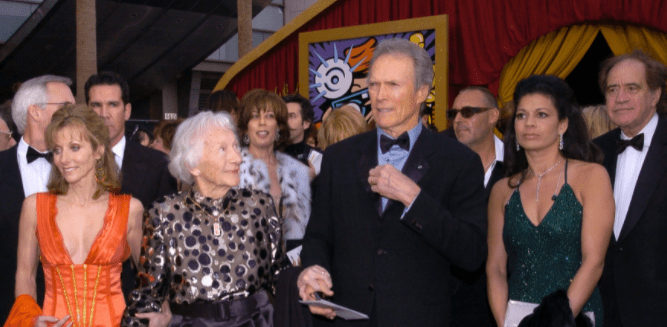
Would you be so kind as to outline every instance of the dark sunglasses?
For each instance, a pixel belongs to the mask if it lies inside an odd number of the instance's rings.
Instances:
[[[457,110],[458,109],[450,109],[446,110],[446,116],[448,120],[454,120],[459,112],[462,116],[464,118],[469,118],[478,113],[480,113],[491,109],[493,108],[474,107],[466,106],[462,108]]]

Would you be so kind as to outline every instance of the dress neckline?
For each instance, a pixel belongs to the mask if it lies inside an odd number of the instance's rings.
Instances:
[[[109,219],[109,214],[111,213],[112,203],[115,199],[114,194],[109,192],[109,197],[106,211],[103,218],[103,224],[101,228],[98,232],[93,241],[89,249],[84,262],[76,264],[73,261],[68,249],[67,248],[64,243],[64,238],[58,225],[55,218],[56,218],[58,212],[57,203],[57,195],[53,195],[54,199],[51,204],[52,207],[50,211],[52,212],[49,218],[51,224],[56,232],[56,242],[60,245],[66,256],[69,262],[69,264],[76,265],[90,264],[90,256],[93,251],[97,246],[100,239],[101,235],[107,226]]]

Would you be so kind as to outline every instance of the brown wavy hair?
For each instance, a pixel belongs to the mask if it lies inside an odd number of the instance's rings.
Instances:
[[[253,89],[245,94],[242,99],[238,119],[238,131],[240,140],[243,140],[247,134],[248,124],[251,119],[253,109],[257,109],[260,113],[268,110],[272,110],[275,116],[279,130],[279,137],[274,143],[274,150],[283,150],[289,143],[290,133],[288,125],[288,111],[285,103],[280,96],[275,93],[267,91],[263,89]],[[243,146],[249,146],[244,143]]]
[[[54,112],[51,123],[48,126],[45,133],[45,137],[48,149],[53,152],[55,145],[55,140],[59,131],[68,128],[80,131],[82,137],[85,137],[92,146],[93,151],[97,150],[99,146],[104,146],[104,152],[102,156],[98,161],[98,165],[100,165],[105,177],[103,181],[98,181],[98,187],[92,198],[97,199],[105,192],[117,193],[120,189],[120,181],[117,166],[111,149],[109,132],[104,122],[92,109],[85,105],[68,105]],[[50,177],[47,187],[50,192],[56,194],[66,194],[70,185],[64,178],[56,166],[52,165]]]

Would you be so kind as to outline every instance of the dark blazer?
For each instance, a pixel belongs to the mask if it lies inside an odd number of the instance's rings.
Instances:
[[[15,296],[15,276],[17,268],[17,253],[19,233],[19,223],[22,205],[25,198],[24,190],[17,158],[17,144],[10,149],[0,152],[0,224],[1,228],[0,239],[0,278],[0,322],[4,323],[14,302]],[[36,280],[38,297],[37,301],[41,305],[44,295],[44,279],[41,264],[37,270]]]
[[[164,153],[141,145],[128,139],[126,143],[121,171],[122,182],[121,193],[126,194],[130,194],[141,201],[145,209],[154,201],[166,195],[177,193],[177,184],[175,179],[171,175],[168,170],[168,160]]]
[[[485,269],[485,265],[483,265],[475,271],[468,271],[455,266],[451,266],[452,281],[451,285],[452,307],[452,320],[451,327],[458,327],[477,326],[481,327],[490,326],[495,326],[495,322],[492,315],[488,301]],[[493,187],[495,183],[504,177],[503,162],[497,162],[491,174],[489,181],[485,187],[487,202]],[[457,138],[453,128],[449,128],[439,133],[456,140]]]
[[[177,184],[175,179],[171,175],[168,170],[168,160],[164,153],[141,145],[131,140],[127,139],[123,158],[123,162],[121,170],[121,193],[126,194],[130,194],[142,202],[144,208],[148,208],[152,202],[167,195],[177,193]],[[124,262],[121,277],[121,281],[123,292],[127,301],[134,287],[136,272],[129,259]]]
[[[316,325],[355,326],[449,326],[451,304],[449,295],[450,266],[454,264],[468,270],[476,270],[486,258],[486,203],[481,162],[478,156],[465,146],[449,138],[423,129],[414,146],[402,171],[420,186],[421,191],[403,218],[404,204],[390,200],[384,213],[380,214],[381,197],[372,191],[368,182],[369,170],[377,166],[377,132],[373,131],[355,136],[328,147],[325,152],[312,214],[307,228],[301,256],[304,268],[317,263],[332,274],[334,296],[332,301],[369,315],[370,321],[346,321],[338,318],[332,322],[317,318]]]
[[[618,240],[613,236],[607,252],[603,274],[599,284],[604,306],[604,318],[605,326],[654,326],[663,326],[667,321],[667,245],[667,173],[667,120],[661,117],[639,175],[626,218]],[[620,138],[620,129],[615,129],[595,139],[595,143],[601,148],[605,156],[603,164],[609,173],[613,186],[615,179],[617,157],[615,141]]]

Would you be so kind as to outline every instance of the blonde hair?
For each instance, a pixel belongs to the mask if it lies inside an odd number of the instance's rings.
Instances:
[[[354,108],[349,106],[344,106],[340,108],[333,110],[323,122],[318,132],[318,144],[323,151],[328,146],[355,135],[368,131],[368,126],[362,114]]]
[[[67,128],[79,130],[82,137],[86,139],[91,145],[94,152],[102,145],[104,148],[104,152],[101,158],[97,162],[96,171],[100,170],[104,176],[104,180],[97,180],[97,189],[93,196],[94,200],[100,197],[105,191],[115,193],[120,190],[120,182],[114,155],[111,150],[109,132],[103,120],[91,109],[85,105],[68,105],[54,112],[51,123],[48,126],[45,133],[45,137],[48,149],[53,152],[55,146],[55,142],[58,132]],[[52,165],[49,181],[47,187],[50,192],[56,194],[66,194],[68,190],[69,185],[55,165]]]
[[[605,105],[596,105],[592,106],[589,106],[582,109],[582,115],[583,115],[587,125],[589,134],[592,139],[604,134],[613,129],[617,127],[609,118],[606,112]]]

